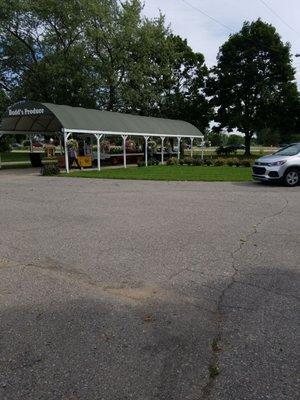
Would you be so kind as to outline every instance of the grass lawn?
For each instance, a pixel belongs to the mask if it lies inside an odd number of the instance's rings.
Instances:
[[[59,176],[87,178],[110,179],[148,180],[173,181],[251,181],[251,168],[239,167],[234,167],[190,166],[151,166],[140,168],[136,167],[112,169],[104,169],[100,172],[96,171],[73,171],[69,174],[64,173]]]
[[[29,161],[29,153],[27,152],[11,152],[7,153],[2,153],[0,154],[2,163],[3,162],[10,162]]]

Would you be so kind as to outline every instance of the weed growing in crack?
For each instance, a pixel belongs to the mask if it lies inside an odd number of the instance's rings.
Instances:
[[[150,314],[149,315],[145,315],[143,319],[145,323],[146,322],[154,322],[156,319],[154,315]]]
[[[218,338],[214,338],[212,342],[211,343],[211,347],[213,352],[217,352],[221,351],[221,347],[219,345],[219,340]]]
[[[217,377],[220,373],[220,370],[218,365],[216,364],[210,364],[209,366],[209,370],[210,378],[213,379]]]

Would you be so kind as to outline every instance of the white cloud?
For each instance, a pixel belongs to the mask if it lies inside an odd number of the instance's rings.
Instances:
[[[292,29],[285,24],[264,5],[262,1],[258,0],[186,0],[186,2],[208,14],[212,17],[218,20],[223,24],[231,28],[233,33],[239,30],[245,20],[253,21],[259,18],[275,26],[283,41],[291,43],[292,54],[300,53],[300,0],[264,0]],[[166,21],[171,24],[171,28],[174,33],[188,39],[189,45],[196,51],[202,52],[205,56],[206,61],[209,66],[213,65],[216,60],[216,56],[219,48],[228,38],[230,31],[189,6],[182,0],[144,0],[145,5],[144,10],[144,14],[148,17],[153,17],[157,16],[160,10],[166,17]],[[294,60],[294,65],[297,70],[296,78],[300,85],[300,58]]]

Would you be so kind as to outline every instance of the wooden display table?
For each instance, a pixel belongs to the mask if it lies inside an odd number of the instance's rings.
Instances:
[[[85,156],[77,156],[79,164],[81,167],[92,167],[92,157],[91,155],[87,155]],[[57,155],[58,163],[58,165],[60,168],[64,168],[65,166],[65,156],[63,155]],[[75,166],[76,166],[75,162],[74,165]]]

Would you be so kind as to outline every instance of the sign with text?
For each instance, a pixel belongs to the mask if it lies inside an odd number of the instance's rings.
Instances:
[[[25,102],[20,102],[8,108],[4,116],[5,117],[21,117],[26,116],[30,117],[46,115],[50,113],[48,109],[42,104],[41,103]]]

